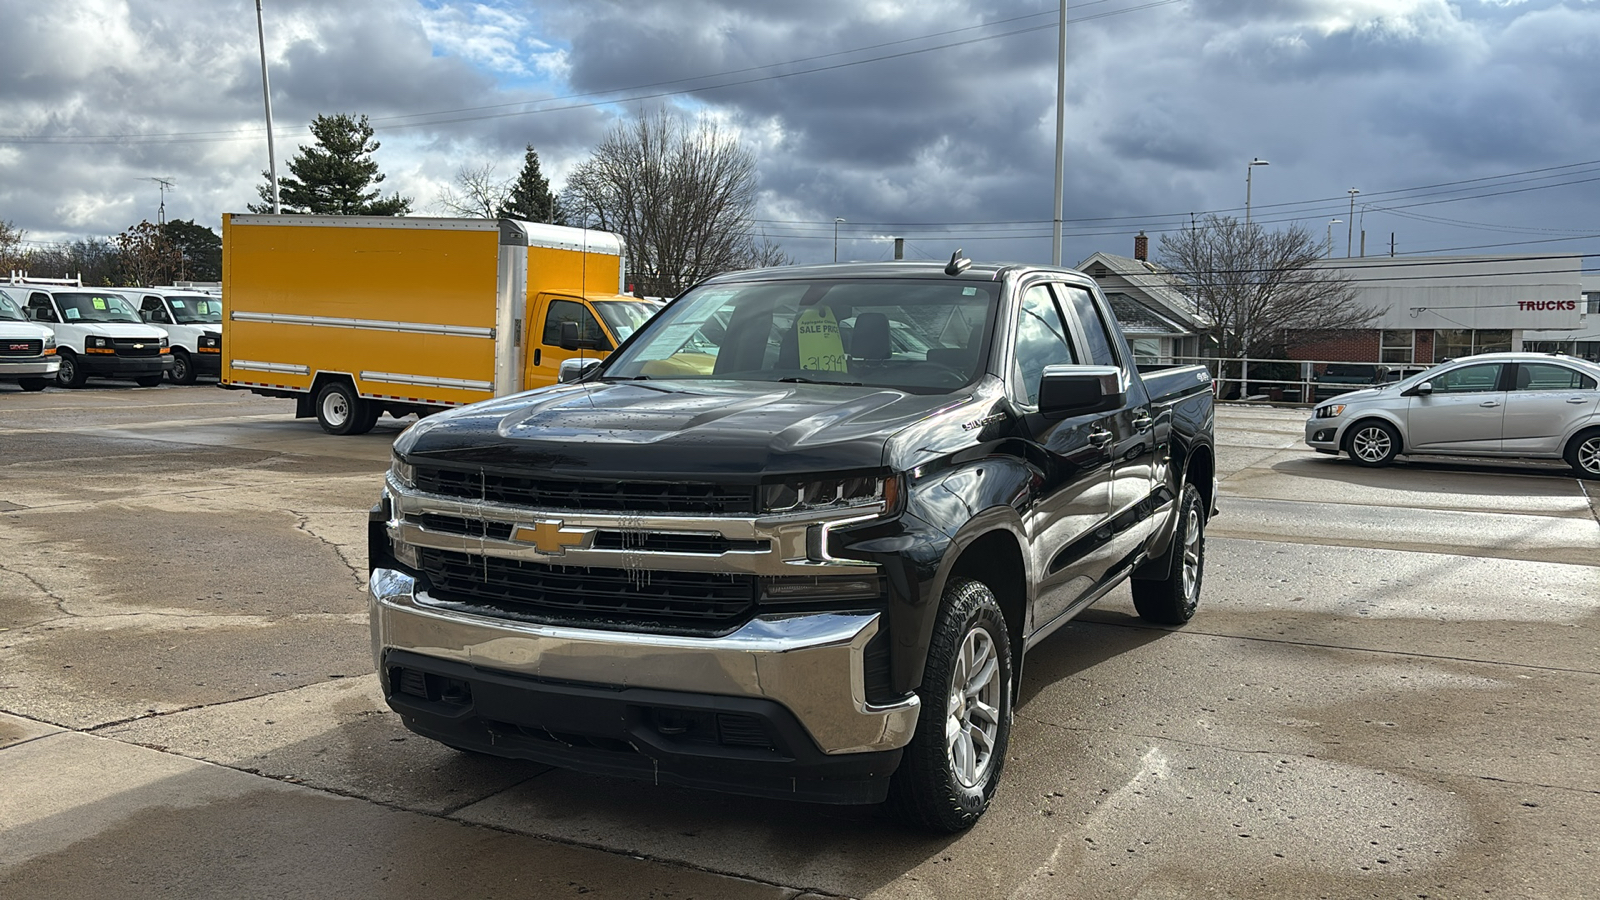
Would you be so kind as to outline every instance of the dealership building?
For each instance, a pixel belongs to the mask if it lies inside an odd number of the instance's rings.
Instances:
[[[1582,255],[1532,254],[1488,256],[1382,257],[1327,259],[1320,264],[1347,275],[1357,304],[1375,311],[1370,327],[1286,338],[1281,355],[1287,359],[1424,365],[1477,353],[1513,350],[1563,353],[1600,361],[1600,274],[1584,275]],[[1135,353],[1150,361],[1212,355],[1204,321],[1170,275],[1148,259],[1148,240],[1140,233],[1133,258],[1096,252],[1077,266],[1098,281],[1120,316],[1139,322]]]

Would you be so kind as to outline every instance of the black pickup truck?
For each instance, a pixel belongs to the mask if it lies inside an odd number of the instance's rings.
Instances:
[[[1212,380],[1198,365],[1140,372],[1105,299],[1087,276],[1065,269],[953,260],[949,263],[870,263],[772,269],[718,276],[677,298],[599,366],[568,368],[570,382],[430,416],[401,435],[369,532],[372,648],[386,698],[410,730],[459,749],[692,787],[837,803],[889,803],[910,822],[944,832],[968,828],[988,806],[1003,766],[1024,653],[1126,579],[1144,619],[1179,626],[1195,612],[1204,564],[1203,532],[1215,502]]]

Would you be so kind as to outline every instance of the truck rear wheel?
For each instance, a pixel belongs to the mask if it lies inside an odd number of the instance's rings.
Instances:
[[[918,690],[922,705],[915,732],[892,779],[888,801],[892,810],[907,823],[936,832],[955,833],[971,827],[986,810],[1000,781],[1012,719],[1012,677],[1011,645],[1004,615],[992,591],[981,582],[954,578],[944,593],[940,615],[932,634],[922,685]]]
[[[337,435],[353,435],[366,433],[374,427],[377,417],[376,410],[356,393],[352,385],[342,381],[328,383],[319,393],[315,402],[316,417],[319,424],[326,433]]]
[[[1191,619],[1198,604],[1203,577],[1205,510],[1201,496],[1193,484],[1185,484],[1177,510],[1178,520],[1172,539],[1170,567],[1166,577],[1159,579],[1132,579],[1131,588],[1135,607],[1141,618],[1157,624],[1182,625]]]

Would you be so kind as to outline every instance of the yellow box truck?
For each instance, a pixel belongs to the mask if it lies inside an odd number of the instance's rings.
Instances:
[[[223,216],[222,386],[296,400],[296,417],[314,417],[329,434],[359,434],[370,430],[381,415],[423,414],[555,383],[562,360],[576,356],[603,357],[653,314],[660,304],[622,294],[623,246],[611,233],[513,220],[229,214]],[[563,323],[574,322],[587,351],[562,350],[561,331]]]

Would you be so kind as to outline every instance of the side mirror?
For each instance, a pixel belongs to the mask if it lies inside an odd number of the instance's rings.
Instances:
[[[1057,419],[1118,409],[1126,403],[1126,393],[1122,383],[1122,373],[1119,368],[1106,366],[1054,365],[1045,367],[1041,376],[1039,395],[1039,410],[1046,418]]]
[[[571,358],[562,361],[559,366],[557,382],[564,384],[580,381],[597,367],[600,361],[591,359],[585,360]]]
[[[560,329],[560,346],[563,350],[572,351],[582,349],[593,350],[610,348],[602,346],[602,341],[591,339],[581,339],[577,322],[561,322]]]
[[[1419,395],[1426,396],[1431,395],[1433,388],[1430,381],[1425,381],[1411,387],[1411,388],[1404,392],[1406,396],[1415,396]]]

